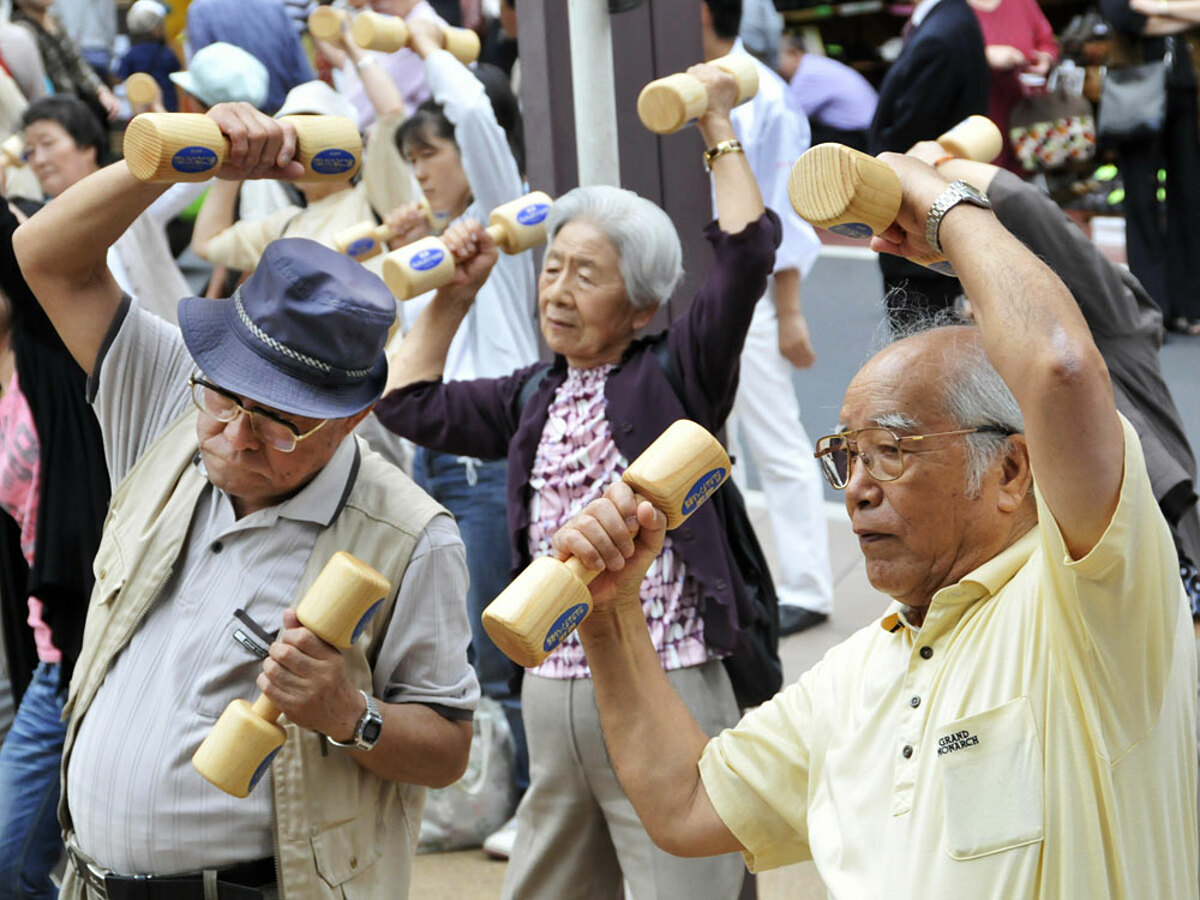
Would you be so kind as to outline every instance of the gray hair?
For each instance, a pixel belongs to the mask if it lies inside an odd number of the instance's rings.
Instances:
[[[631,191],[610,186],[575,187],[556,201],[549,216],[547,227],[551,242],[562,227],[575,219],[591,224],[607,237],[617,252],[620,271],[628,298],[635,307],[641,309],[657,306],[669,298],[683,275],[681,244],[673,223],[664,211],[652,202]]]
[[[909,324],[893,335],[897,341],[939,328],[959,326],[963,328],[961,336],[952,342],[952,348],[942,360],[941,377],[937,384],[941,408],[959,429],[993,425],[1009,433],[982,432],[966,436],[966,478],[965,491],[968,497],[979,497],[984,474],[1003,455],[1008,443],[1008,434],[1024,434],[1023,416],[1015,398],[986,355],[978,329],[970,324],[943,313]]]

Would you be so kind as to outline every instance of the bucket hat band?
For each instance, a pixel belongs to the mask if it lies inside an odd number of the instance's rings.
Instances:
[[[239,288],[233,293],[234,306],[237,316],[250,334],[269,347],[293,360],[327,375],[337,375],[350,379],[359,379],[371,374],[374,367],[358,369],[339,369],[328,363],[291,348],[267,334],[253,321],[245,309]]]

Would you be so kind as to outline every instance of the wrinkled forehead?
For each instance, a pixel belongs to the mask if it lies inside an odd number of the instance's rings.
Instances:
[[[875,426],[911,431],[944,425],[947,418],[943,402],[945,378],[953,368],[958,335],[948,333],[958,329],[938,329],[897,341],[875,354],[857,373],[847,389],[839,416],[839,430],[847,430]]]

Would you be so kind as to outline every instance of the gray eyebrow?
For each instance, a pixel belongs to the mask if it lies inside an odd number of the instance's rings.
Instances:
[[[867,420],[869,425],[883,428],[905,430],[912,430],[918,427],[918,422],[911,417],[899,412],[890,412],[880,414]],[[844,422],[839,421],[835,434],[850,430]]]

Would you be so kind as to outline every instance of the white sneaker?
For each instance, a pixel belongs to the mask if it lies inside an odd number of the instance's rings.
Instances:
[[[497,830],[486,838],[482,846],[485,853],[491,858],[503,860],[508,860],[512,853],[517,833],[517,819],[515,814]]]

